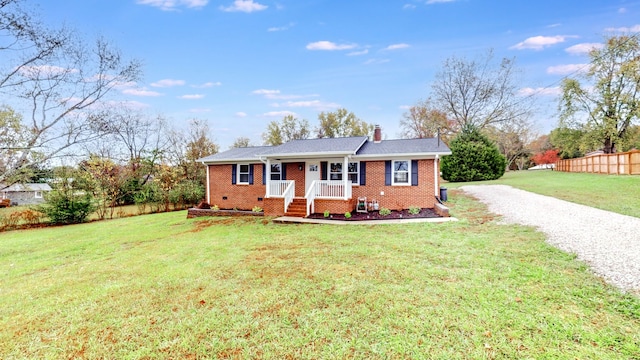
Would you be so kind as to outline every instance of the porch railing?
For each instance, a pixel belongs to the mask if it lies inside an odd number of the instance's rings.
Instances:
[[[352,197],[352,182],[347,182],[345,187],[345,182],[341,181],[321,180],[315,180],[311,185],[305,196],[307,200],[307,216],[314,212],[314,203],[316,198],[329,199],[342,199],[346,200]]]
[[[295,192],[295,182],[291,180],[283,192],[284,202],[284,213],[286,213],[290,204],[292,203],[294,198]]]
[[[270,180],[269,183],[267,197],[283,197],[286,190],[290,185],[294,183],[294,180]]]

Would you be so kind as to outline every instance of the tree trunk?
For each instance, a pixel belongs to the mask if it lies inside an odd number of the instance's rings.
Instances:
[[[603,150],[605,154],[612,154],[616,152],[615,145],[616,144],[612,141],[611,137],[609,137],[605,139]]]

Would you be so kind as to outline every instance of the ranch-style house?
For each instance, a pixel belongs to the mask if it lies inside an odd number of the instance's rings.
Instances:
[[[276,216],[282,215],[303,217],[313,213],[345,213],[363,205],[370,209],[383,207],[392,210],[400,210],[415,206],[423,208],[434,208],[440,193],[439,168],[441,156],[451,155],[450,149],[437,138],[382,140],[380,127],[376,126],[373,141],[366,136],[354,137],[294,140],[278,146],[264,146],[236,148],[199,159],[207,168],[206,201],[212,206],[216,205],[221,209],[250,210],[257,206],[263,209],[265,215]]]

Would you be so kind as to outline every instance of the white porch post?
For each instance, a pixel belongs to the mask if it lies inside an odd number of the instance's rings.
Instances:
[[[209,173],[210,169],[209,165],[204,164],[206,165],[206,202],[210,204],[211,203],[210,194],[210,175]]]
[[[434,180],[435,196],[438,197],[439,197],[439,188],[438,184],[439,176],[439,165],[438,167],[439,159],[439,155],[436,154],[435,158],[434,159]]]
[[[348,178],[348,158],[346,155],[343,160],[342,174],[343,184],[344,200],[348,200],[347,193],[347,187],[349,179]]]
[[[263,163],[266,168],[265,167],[265,172],[266,180],[265,178],[266,189],[266,193],[265,197],[268,198],[271,196],[270,191],[270,182],[271,182],[270,178],[271,178],[270,174],[271,168],[270,164],[270,160],[268,157],[266,160],[266,163]]]

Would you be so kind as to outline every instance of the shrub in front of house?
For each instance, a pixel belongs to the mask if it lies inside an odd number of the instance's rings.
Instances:
[[[468,125],[463,128],[462,132],[455,137],[449,145],[453,155],[443,157],[441,164],[442,178],[448,181],[457,182],[493,180],[500,178],[504,174],[506,166],[506,159],[500,152],[498,148],[488,137],[483,134],[474,126]]]

